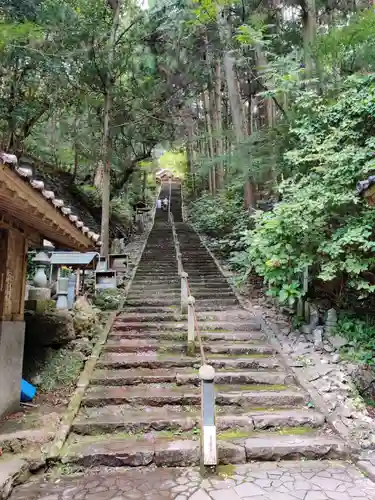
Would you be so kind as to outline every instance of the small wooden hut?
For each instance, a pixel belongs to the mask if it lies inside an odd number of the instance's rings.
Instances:
[[[81,252],[93,250],[100,244],[98,235],[93,232],[73,213],[73,209],[65,206],[63,200],[57,199],[52,191],[46,189],[43,182],[33,177],[32,169],[19,166],[15,156],[0,152],[0,416],[19,407],[22,372],[25,327],[24,320],[24,305],[27,264],[27,252],[29,246],[42,247],[44,237],[61,248],[76,250]]]

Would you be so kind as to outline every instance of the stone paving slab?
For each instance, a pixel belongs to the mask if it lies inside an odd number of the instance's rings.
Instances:
[[[236,466],[228,466],[219,471],[219,476],[202,479],[197,469],[186,468],[174,469],[153,469],[147,468],[131,470],[118,469],[110,473],[103,470],[88,472],[83,476],[69,477],[33,482],[16,488],[10,498],[12,500],[136,500],[141,499],[166,500],[375,500],[375,484],[365,477],[353,466],[344,462],[327,461],[299,462],[290,462],[251,464]]]

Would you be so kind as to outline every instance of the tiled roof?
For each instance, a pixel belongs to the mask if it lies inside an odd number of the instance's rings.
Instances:
[[[60,210],[63,215],[69,219],[71,224],[76,226],[84,234],[98,246],[101,246],[100,235],[96,233],[87,226],[85,224],[78,216],[74,214],[74,208],[67,207],[63,200],[56,197],[54,192],[46,188],[45,184],[43,181],[33,178],[33,169],[27,166],[19,166],[17,156],[3,152],[0,152],[0,160],[14,170],[24,181],[29,183],[34,189],[40,192],[41,196],[47,200],[58,210]]]

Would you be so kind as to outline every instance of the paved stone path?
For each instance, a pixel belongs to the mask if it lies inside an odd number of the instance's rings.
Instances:
[[[18,487],[13,493],[9,500],[136,500],[140,499],[165,500],[310,500],[375,500],[375,484],[365,477],[354,467],[343,462],[313,461],[293,462],[247,464],[234,467],[223,468],[222,476],[202,480],[197,469],[136,469],[103,473],[88,473],[83,477],[67,477],[48,482],[43,480]]]

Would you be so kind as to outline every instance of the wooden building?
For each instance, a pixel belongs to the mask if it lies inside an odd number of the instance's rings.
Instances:
[[[24,305],[27,264],[27,252],[29,247],[41,248],[44,238],[63,248],[81,251],[95,250],[100,243],[98,234],[93,232],[73,213],[73,209],[65,206],[63,200],[57,199],[52,191],[46,189],[43,182],[34,178],[32,169],[18,166],[16,156],[0,153],[0,416],[19,407],[22,372],[25,325],[24,326]]]

